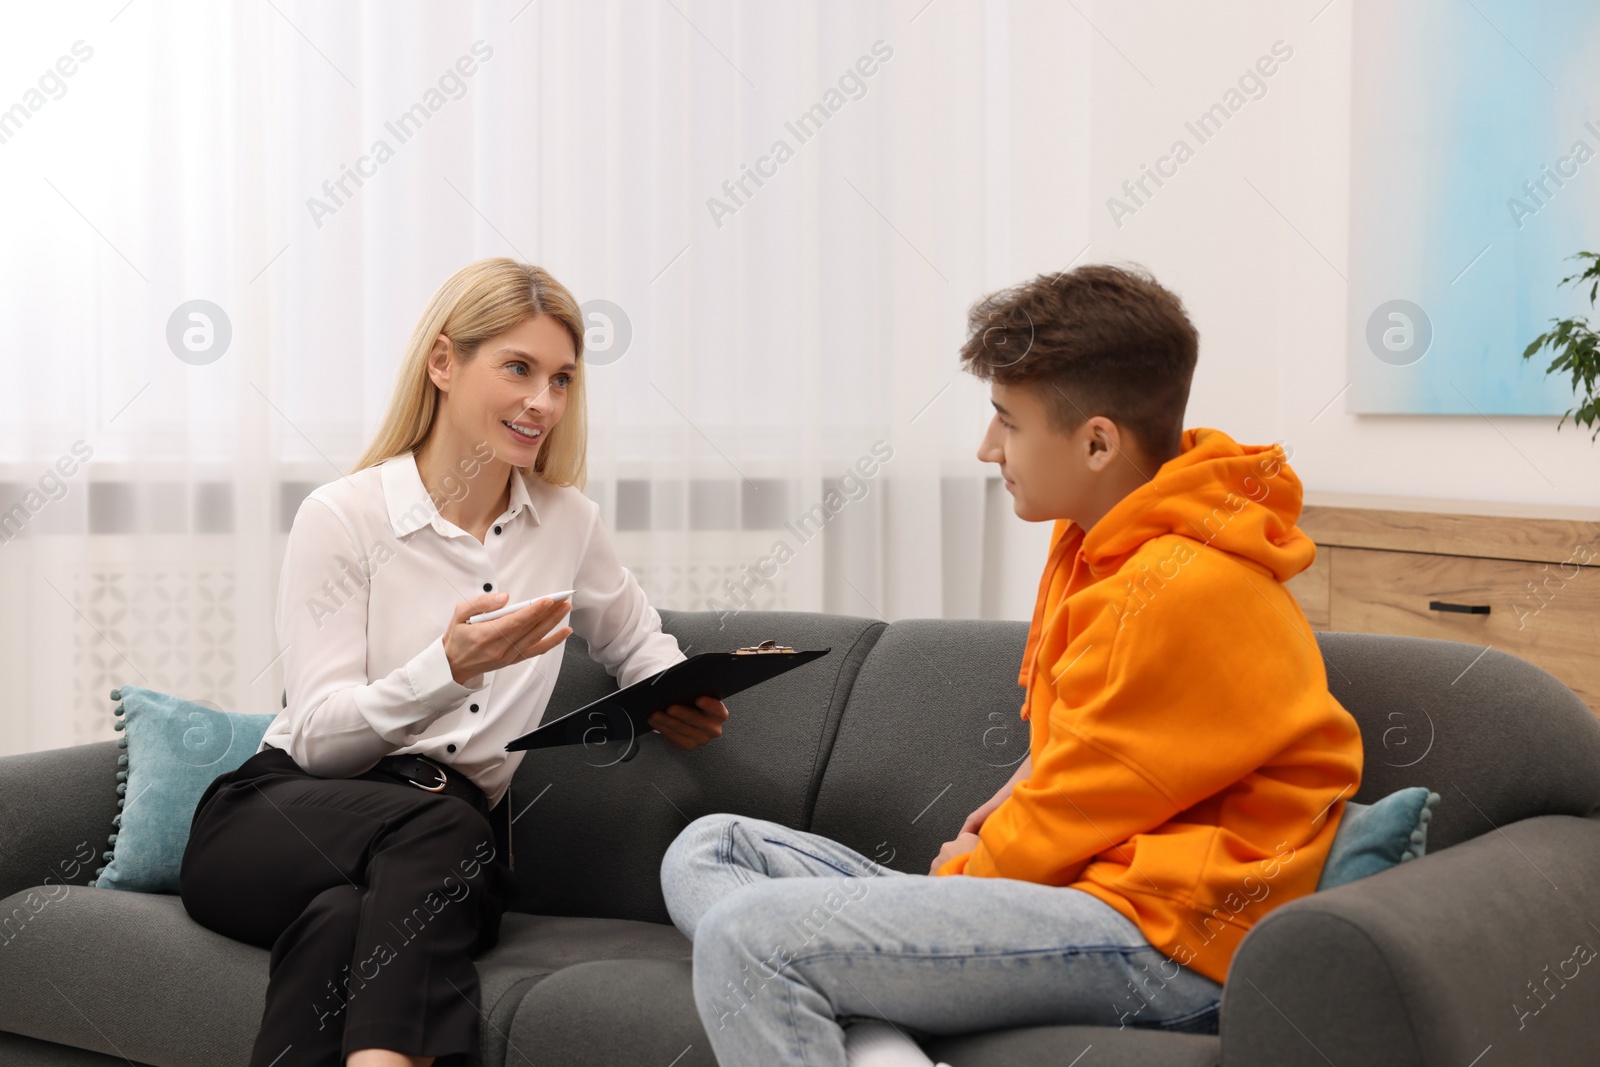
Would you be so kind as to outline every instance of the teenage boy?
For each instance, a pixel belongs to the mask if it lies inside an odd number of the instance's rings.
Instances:
[[[1363,761],[1358,725],[1329,692],[1323,662],[1308,622],[1283,583],[1313,562],[1314,545],[1296,526],[1302,491],[1281,447],[1243,446],[1218,430],[1181,427],[1197,356],[1197,335],[1178,298],[1146,275],[1095,264],[993,294],[972,308],[963,367],[990,383],[994,414],[977,456],[998,465],[1021,519],[1055,522],[1020,674],[1031,752],[1008,784],[973,814],[924,876],[891,871],[827,838],[736,815],[709,815],[689,825],[663,858],[662,881],[671,918],[692,941],[696,1006],[722,1067],[845,1064],[841,1017],[878,1017],[930,1035],[1045,1024],[1091,1024],[1215,1032],[1223,980],[1240,939],[1272,908],[1313,892]]]

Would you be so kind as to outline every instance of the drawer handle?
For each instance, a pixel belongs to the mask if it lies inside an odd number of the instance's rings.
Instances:
[[[1435,600],[1430,602],[1429,611],[1449,612],[1488,615],[1491,610],[1490,605],[1471,605],[1451,603]]]

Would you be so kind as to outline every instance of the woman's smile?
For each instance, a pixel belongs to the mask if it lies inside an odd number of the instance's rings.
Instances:
[[[544,426],[540,423],[519,419],[514,423],[507,420],[502,420],[502,425],[506,427],[512,439],[521,443],[537,445],[542,438],[544,431]]]

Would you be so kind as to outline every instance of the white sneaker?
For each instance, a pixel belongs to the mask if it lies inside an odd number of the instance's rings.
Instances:
[[[913,1040],[892,1024],[881,1020],[862,1020],[845,1027],[847,1067],[949,1067],[944,1063],[935,1064]]]

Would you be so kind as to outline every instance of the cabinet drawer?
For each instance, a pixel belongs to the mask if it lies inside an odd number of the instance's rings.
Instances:
[[[1600,709],[1600,567],[1531,563],[1495,559],[1332,547],[1329,617],[1330,629],[1447,639],[1489,646],[1533,662],[1561,679],[1593,709]],[[1430,610],[1430,603],[1489,607],[1487,614]]]

